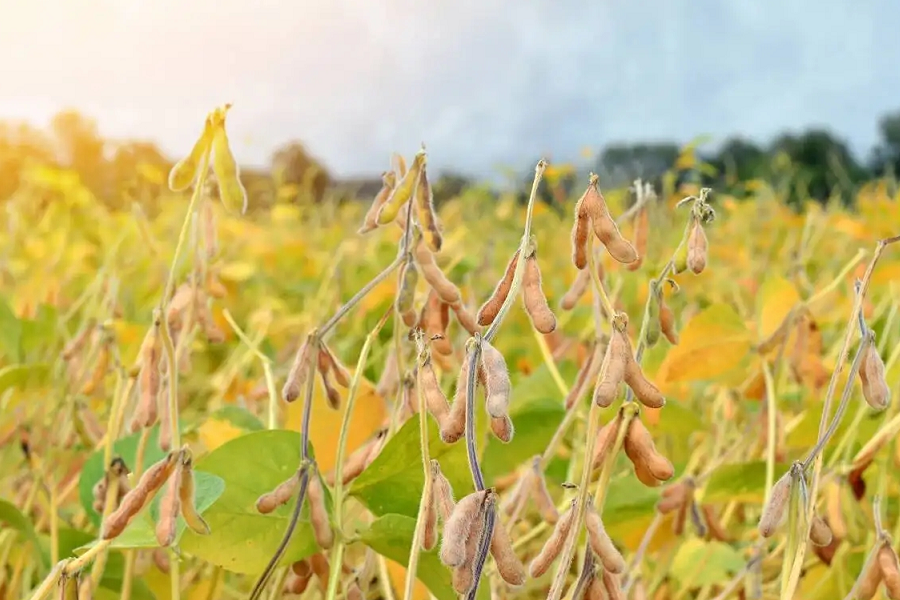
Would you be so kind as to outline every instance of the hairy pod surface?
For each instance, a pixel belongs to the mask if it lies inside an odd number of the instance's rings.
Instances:
[[[139,512],[149,503],[173,472],[178,461],[179,453],[173,451],[145,471],[134,488],[125,495],[117,509],[105,519],[101,531],[101,538],[105,540],[113,539],[119,536]]]
[[[536,253],[532,253],[526,260],[523,279],[523,297],[526,310],[534,328],[539,332],[543,334],[551,333],[556,329],[557,321],[555,316],[550,308],[542,287],[540,268],[537,262]]]
[[[308,497],[310,509],[310,520],[313,530],[314,536],[319,547],[325,550],[329,549],[333,546],[334,537],[325,503],[324,490],[317,472],[312,472],[309,477],[308,492]]]
[[[258,512],[262,514],[268,514],[289,501],[297,491],[300,485],[300,477],[296,473],[278,485],[275,489],[260,496],[255,505]]]
[[[786,508],[789,502],[793,484],[793,475],[789,469],[773,486],[769,499],[762,513],[758,526],[759,532],[762,537],[767,538],[771,536],[784,519]]]
[[[518,262],[520,254],[520,250],[516,250],[509,262],[503,276],[497,284],[491,295],[488,299],[480,308],[476,315],[477,324],[480,326],[488,326],[492,324],[511,290],[515,272]]]
[[[542,576],[549,568],[560,553],[565,543],[572,531],[576,513],[575,507],[577,502],[573,499],[570,505],[557,522],[550,536],[545,543],[538,554],[532,561],[529,566],[529,573],[531,577],[536,578]]]
[[[484,339],[482,346],[481,361],[484,375],[486,402],[487,410],[491,417],[500,418],[508,415],[511,390],[511,384],[507,364],[501,352]]]

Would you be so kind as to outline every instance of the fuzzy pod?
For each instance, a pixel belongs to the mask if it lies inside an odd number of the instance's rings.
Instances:
[[[286,381],[282,390],[282,395],[285,401],[290,403],[294,401],[300,396],[301,390],[309,375],[309,371],[313,358],[314,349],[312,347],[311,339],[307,338],[297,351]]]
[[[319,547],[325,550],[329,549],[333,546],[334,537],[325,503],[324,490],[320,479],[317,472],[310,473],[308,488],[307,490],[310,510],[310,520],[313,530],[314,536]]]
[[[442,301],[438,293],[432,288],[429,293],[419,315],[417,327],[422,330],[430,341],[431,347],[434,351],[445,356],[453,355],[453,347],[447,335],[447,331],[449,324],[449,314],[450,306]]]
[[[789,503],[793,482],[793,476],[791,471],[789,470],[773,485],[769,500],[765,506],[760,519],[758,527],[759,532],[762,537],[767,538],[771,536],[783,520]]]
[[[564,403],[566,410],[571,410],[583,397],[585,392],[588,388],[589,382],[595,381],[598,375],[604,359],[599,353],[599,342],[596,342],[594,346],[591,350],[588,357],[581,367],[576,377],[576,379],[566,398]]]
[[[513,423],[511,419],[507,414],[500,417],[491,417],[490,422],[491,432],[503,443],[509,443],[512,441],[515,431]]]
[[[590,579],[586,585],[583,600],[606,600],[606,593],[602,579],[602,573],[600,577],[595,573],[590,576]]]
[[[631,389],[638,401],[648,408],[662,408],[665,404],[665,398],[657,387],[646,378],[639,363],[634,358],[634,354],[629,340],[623,329],[621,333],[621,339],[625,349],[626,363],[624,373],[624,381]]]
[[[645,328],[645,336],[644,338],[648,348],[654,347],[658,341],[661,333],[661,299],[662,291],[658,282],[652,280],[649,286],[648,299],[646,304],[644,316]]]
[[[876,593],[883,579],[883,571],[877,554],[869,563],[867,567],[860,573],[855,586],[855,600],[870,600]],[[882,551],[879,549],[878,554]]]
[[[416,315],[414,309],[415,292],[418,281],[418,270],[414,261],[407,261],[404,264],[399,277],[399,287],[396,300],[396,309],[399,314],[403,315],[407,313],[412,312],[414,320]],[[404,322],[411,327],[414,323],[407,323],[407,319],[404,315]]]
[[[277,508],[285,504],[294,496],[300,485],[300,477],[296,473],[278,485],[275,489],[260,496],[256,502],[255,506],[257,511],[262,514],[268,514],[272,512]]]
[[[477,313],[476,318],[478,325],[483,326],[488,326],[492,324],[509,294],[511,290],[515,272],[519,258],[520,250],[517,250],[513,255],[508,264],[503,276],[496,286],[488,300],[482,305]]]
[[[428,179],[426,169],[423,165],[417,184],[415,195],[415,205],[416,217],[421,228],[425,243],[432,252],[440,252],[442,245],[442,237],[433,201],[432,189]]]
[[[630,348],[624,332],[613,326],[610,340],[607,346],[602,365],[600,371],[603,375],[596,385],[594,392],[594,402],[599,406],[605,408],[610,406],[616,397],[620,384],[624,380],[629,359]]]
[[[435,491],[435,483],[433,478],[429,477],[423,490],[423,501],[425,509],[423,517],[424,521],[424,534],[421,541],[421,548],[428,552],[436,546],[438,538],[438,501]]]
[[[330,576],[330,566],[328,557],[323,552],[317,552],[308,558],[311,570],[317,579],[322,592],[326,590]]]
[[[873,408],[877,410],[883,410],[888,406],[891,396],[891,392],[885,377],[885,366],[874,343],[869,342],[862,358],[859,370],[859,375],[861,382],[865,401]]]
[[[526,576],[525,567],[516,555],[506,529],[502,524],[498,515],[495,520],[490,547],[490,552],[494,559],[497,571],[505,582],[511,586],[518,587],[524,584]]]
[[[599,429],[595,443],[594,455],[592,461],[592,469],[600,468],[613,448],[617,437],[619,427],[623,417],[621,411],[617,413],[616,418]]]
[[[445,524],[450,517],[456,505],[453,495],[452,487],[448,479],[442,473],[439,463],[436,459],[432,459],[430,463],[431,472],[434,483],[434,488],[435,500],[439,515],[442,522]]]
[[[833,534],[831,529],[825,521],[820,516],[816,515],[812,519],[810,526],[809,539],[814,545],[822,547],[827,546],[833,541]]]
[[[123,498],[117,509],[104,520],[101,530],[101,539],[108,540],[118,537],[139,512],[149,503],[173,472],[178,464],[179,452],[170,452],[167,456],[150,466],[143,474],[136,485]]]
[[[161,498],[159,506],[159,517],[155,530],[156,539],[160,546],[167,547],[174,543],[177,531],[176,527],[178,514],[182,511],[179,491],[181,486],[183,470],[183,464],[180,459],[169,479],[168,486]]]
[[[377,214],[376,220],[379,225],[385,225],[395,220],[400,212],[400,210],[413,196],[416,190],[418,180],[426,160],[426,153],[421,149],[415,156],[411,168],[402,176],[400,180],[394,188],[388,198],[382,205]]]
[[[604,569],[602,576],[603,585],[607,595],[608,600],[625,600],[625,595],[621,587],[621,583],[617,575],[609,571]]]
[[[169,402],[169,384],[167,376],[165,381],[158,391],[155,401],[157,408],[156,410],[159,416],[159,424],[158,445],[162,451],[167,452],[171,450],[173,436],[170,405]]]
[[[700,274],[704,269],[707,263],[708,241],[703,226],[699,220],[695,220],[687,241],[687,254],[686,263],[688,268],[695,274]]]
[[[679,274],[688,269],[688,248],[687,237],[684,237],[676,249],[673,256],[673,265],[672,269],[674,274]],[[692,220],[688,227],[688,232],[692,231],[693,222]]]
[[[420,239],[414,244],[414,257],[420,268],[424,279],[439,296],[443,302],[452,305],[461,302],[462,297],[459,288],[451,281],[446,276],[438,266],[431,251],[428,248],[424,240]]]
[[[282,589],[283,593],[299,595],[305,592],[312,577],[311,570],[310,575],[305,577],[298,576],[292,572],[288,574]]]
[[[828,523],[833,532],[834,536],[839,539],[845,539],[848,533],[847,523],[843,515],[841,496],[841,484],[836,481],[831,481],[825,485],[825,509]]]
[[[336,383],[345,389],[350,387],[351,380],[351,376],[348,370],[337,358],[332,351],[324,342],[320,342],[320,347],[319,352],[320,356],[320,360],[324,360],[328,367],[328,369],[333,376]]]
[[[532,561],[529,566],[529,573],[532,578],[536,578],[542,576],[549,568],[561,551],[567,539],[572,531],[576,513],[575,506],[577,502],[574,498],[566,511],[557,522],[550,536],[545,543],[538,554]]]
[[[461,596],[466,596],[471,590],[474,584],[474,562],[477,557],[481,540],[484,534],[484,512],[482,509],[474,520],[468,537],[465,541],[465,558],[461,564],[453,568],[451,580],[455,591]]]
[[[476,491],[460,499],[456,504],[451,514],[444,524],[441,548],[439,554],[440,559],[445,566],[458,567],[464,564],[469,554],[467,547],[475,522],[482,516],[486,497],[486,491]]]
[[[586,519],[586,525],[588,533],[588,541],[593,551],[599,558],[605,570],[618,574],[624,572],[626,567],[624,559],[606,531],[601,518],[594,505],[591,501],[587,506]]]
[[[586,212],[581,210],[582,207],[583,197],[576,206],[575,215],[571,236],[572,252],[572,260],[577,269],[582,271],[587,267],[588,261],[590,225],[590,219]]]
[[[543,334],[551,333],[556,329],[557,321],[555,316],[550,308],[542,287],[540,268],[537,262],[536,252],[526,258],[523,279],[523,297],[526,310],[534,328],[539,332]]]
[[[454,443],[461,438],[465,430],[467,406],[466,395],[467,391],[469,367],[469,357],[468,352],[463,358],[458,377],[453,401],[450,410],[449,415],[441,426],[441,439],[446,443]],[[476,386],[480,383],[484,384],[484,371],[479,363],[477,375]]]
[[[598,187],[598,179],[596,175],[592,175],[587,189],[579,202],[579,216],[584,215],[589,217],[595,235],[606,248],[610,255],[617,261],[624,264],[632,263],[638,259],[638,255],[633,245],[622,236],[615,222],[610,215],[607,205]]]
[[[647,251],[649,232],[649,209],[644,205],[638,212],[634,219],[634,246],[638,256],[637,260],[626,265],[626,268],[630,271],[634,271],[638,270],[643,262],[643,258]]]
[[[357,233],[364,234],[374,230],[378,227],[377,216],[381,208],[388,199],[396,184],[396,174],[392,171],[387,171],[382,173],[382,186],[380,190],[376,195],[365,216],[362,226],[358,229]]]
[[[624,441],[624,449],[626,454],[635,466],[636,470],[640,467],[650,473],[658,481],[668,481],[674,474],[674,468],[671,462],[657,451],[651,435],[638,416],[630,422]]]
[[[202,134],[195,142],[188,156],[176,163],[169,172],[168,185],[171,190],[177,192],[185,190],[193,183],[196,178],[205,154],[209,151],[214,132],[214,127],[211,118],[207,117]]]
[[[472,335],[474,335],[478,329],[476,319],[462,303],[461,301],[459,301],[450,304],[450,308],[453,310],[459,324],[468,332]]]
[[[441,429],[449,415],[450,411],[448,400],[441,389],[430,357],[428,357],[418,369],[418,385],[425,401],[426,407],[435,419]]]
[[[379,433],[379,437],[371,440],[358,448],[354,451],[345,459],[341,472],[341,480],[343,485],[347,485],[351,481],[360,475],[365,469],[369,461],[369,457],[379,440],[381,433]],[[335,477],[333,471],[326,476],[326,482],[330,485],[334,485]]]
[[[896,553],[891,546],[889,542],[885,542],[878,552],[877,561],[880,568],[887,595],[892,600],[900,600],[900,562]]]
[[[675,314],[665,301],[661,295],[659,309],[659,322],[661,331],[671,345],[677,345],[679,342],[679,336],[675,324]]]
[[[317,354],[317,368],[326,396],[327,401],[330,407],[335,410],[339,408],[341,404],[341,396],[337,389],[332,385],[330,377],[331,369],[331,364],[327,357],[327,355],[320,350]]]
[[[573,309],[589,287],[591,280],[589,271],[585,270],[579,270],[573,282],[560,301],[560,308],[567,311]]]
[[[396,352],[392,349],[387,357],[379,379],[375,387],[376,393],[382,398],[388,398],[394,395],[398,390],[401,382]]]
[[[156,319],[150,330],[145,338],[140,351],[141,357],[141,368],[139,374],[139,398],[135,413],[131,423],[131,431],[135,432],[142,428],[150,428],[156,423],[158,416],[157,398],[160,388],[160,362],[162,351],[162,345],[160,331],[160,320]]]
[[[519,475],[514,485],[501,503],[500,507],[500,511],[507,516],[512,516],[519,505],[525,501],[525,496],[531,494],[533,486],[533,474],[531,469],[529,469]]]
[[[543,472],[540,467],[539,461],[533,461],[531,471],[531,495],[539,512],[541,519],[551,524],[555,524],[559,521],[560,517],[558,510],[549,492]]]
[[[211,532],[209,526],[197,510],[196,505],[194,472],[193,470],[192,459],[189,453],[185,453],[185,455],[182,459],[182,466],[180,484],[178,492],[180,500],[181,513],[187,526],[194,532],[201,535],[207,535]]]
[[[218,184],[220,199],[227,210],[234,212],[240,207],[241,214],[245,214],[248,206],[248,197],[245,189],[240,179],[240,169],[232,153],[225,127],[224,116],[223,120],[216,130],[213,137],[213,169]]]
[[[481,361],[484,375],[486,402],[487,410],[491,417],[500,418],[508,415],[511,386],[507,364],[501,352],[484,339],[482,346]]]

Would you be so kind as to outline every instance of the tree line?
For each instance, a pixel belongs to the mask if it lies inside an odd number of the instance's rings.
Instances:
[[[725,190],[739,197],[750,192],[747,183],[758,179],[776,183],[786,191],[784,201],[798,206],[805,197],[824,202],[835,197],[850,204],[859,186],[878,177],[893,178],[900,170],[900,110],[883,116],[878,122],[879,140],[864,158],[856,157],[845,141],[824,128],[812,128],[799,133],[784,133],[765,145],[740,137],[731,137],[714,150],[697,150],[695,165],[690,168],[676,168],[683,149],[677,142],[612,144],[603,149],[589,165],[607,187],[631,182],[635,177],[657,182],[675,166],[679,178]],[[154,202],[165,192],[165,175],[174,163],[153,142],[136,140],[116,141],[101,137],[96,121],[71,109],[57,113],[46,131],[23,123],[0,122],[0,203],[24,187],[35,166],[61,168],[77,173],[80,182],[100,201],[112,207],[123,207],[136,200],[152,207]],[[251,206],[264,207],[276,201],[320,201],[329,194],[345,197],[374,195],[381,185],[377,173],[370,178],[350,181],[336,179],[300,142],[293,141],[274,152],[266,169],[243,169],[242,178],[252,199]],[[445,172],[434,183],[436,202],[455,195],[476,182],[463,174]],[[554,193],[575,194],[583,177],[572,171],[560,177]],[[521,189],[523,195],[531,183],[531,166],[522,170]]]

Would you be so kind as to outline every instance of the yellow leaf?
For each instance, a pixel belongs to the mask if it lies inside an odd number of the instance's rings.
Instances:
[[[199,431],[200,439],[210,452],[225,443],[240,436],[244,432],[239,428],[233,424],[227,421],[216,419],[209,419],[200,426]]]
[[[405,567],[391,560],[386,559],[387,570],[390,578],[392,587],[396,590],[405,590],[406,575],[407,571]],[[428,588],[417,578],[415,582],[412,597],[413,600],[428,600],[429,596]]]
[[[334,467],[336,460],[337,444],[347,399],[347,390],[340,388],[342,404],[337,411],[329,407],[320,381],[316,380],[315,384],[312,404],[310,440],[314,448],[316,460],[320,471],[325,474]],[[373,385],[364,378],[360,383],[360,387],[351,418],[345,457],[364,443],[378,430],[383,426],[386,414],[384,400],[376,393]],[[303,414],[303,397],[287,406],[287,428],[299,431]]]
[[[686,381],[710,379],[727,372],[740,364],[749,351],[751,342],[750,335],[742,319],[728,304],[713,304],[693,317],[682,330],[680,344],[671,348],[659,370],[658,378],[664,381]]]
[[[780,276],[774,276],[765,280],[758,293],[759,300],[758,307],[758,340],[766,340],[776,331],[795,304],[800,301],[800,297],[793,284],[788,280]]]
[[[221,268],[220,273],[220,277],[225,280],[240,282],[247,280],[256,272],[256,267],[253,263],[237,261],[225,264]]]

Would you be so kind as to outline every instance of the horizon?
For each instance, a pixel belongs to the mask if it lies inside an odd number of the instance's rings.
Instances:
[[[316,8],[285,18],[288,4],[276,0],[252,5],[234,0],[196,0],[188,9],[172,0],[115,3],[107,0],[41,1],[14,7],[0,26],[0,60],[9,90],[0,101],[0,120],[23,120],[42,129],[58,111],[71,107],[96,121],[103,138],[149,140],[174,159],[187,152],[210,105],[234,102],[228,126],[238,160],[247,167],[264,166],[277,146],[297,140],[340,180],[371,176],[387,168],[392,152],[411,153],[424,141],[435,169],[483,178],[498,174],[498,166],[520,168],[544,156],[555,162],[578,162],[585,147],[595,150],[617,143],[687,142],[701,135],[712,135],[714,147],[735,135],[765,146],[777,135],[822,127],[847,143],[856,157],[864,161],[877,140],[878,118],[900,107],[891,90],[900,89],[900,73],[890,67],[900,61],[900,44],[888,25],[900,16],[900,6],[881,0],[852,5],[822,5],[803,0],[784,6],[774,19],[763,7],[711,2],[652,3],[655,10],[610,1],[583,7],[574,2],[517,6],[505,1],[440,3],[427,6],[395,1],[375,7],[361,0],[315,3]]]

